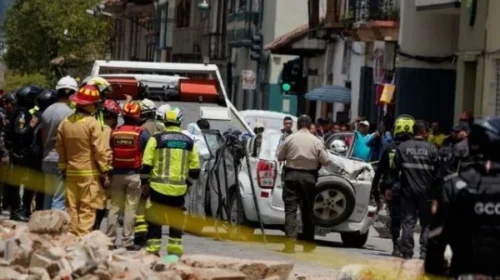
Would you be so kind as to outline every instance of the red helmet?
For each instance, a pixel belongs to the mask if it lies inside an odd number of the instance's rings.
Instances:
[[[129,117],[134,119],[139,120],[141,119],[141,108],[139,103],[135,101],[133,101],[126,104],[125,105],[122,111],[123,116],[125,117]]]
[[[84,106],[100,102],[101,100],[99,90],[96,86],[90,85],[85,85],[79,89],[79,91],[74,94],[70,96],[70,101],[74,102],[75,104]]]
[[[104,109],[105,113],[108,113],[112,115],[117,116],[120,114],[121,110],[120,106],[117,101],[110,99],[106,99],[103,106],[103,111]]]

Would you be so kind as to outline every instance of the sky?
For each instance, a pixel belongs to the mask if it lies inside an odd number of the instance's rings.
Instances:
[[[12,0],[0,0],[0,38],[2,37],[1,30],[2,32],[3,18],[4,16],[8,6],[10,2],[14,1]]]

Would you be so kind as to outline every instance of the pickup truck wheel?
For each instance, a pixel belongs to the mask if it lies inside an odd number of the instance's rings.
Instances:
[[[332,178],[333,180],[320,185],[317,189],[313,202],[313,212],[316,224],[317,226],[330,227],[335,226],[347,220],[354,210],[355,204],[355,197],[353,192],[347,182],[339,178]]]
[[[230,196],[229,209],[229,215],[230,235],[229,233],[231,239],[244,240],[248,240],[249,236],[253,236],[253,229],[249,228],[245,215],[243,205],[237,193],[237,190],[231,192]]]
[[[341,239],[344,245],[344,246],[348,247],[357,248],[362,248],[366,244],[368,237],[369,232],[368,230],[365,234],[361,234],[357,232],[351,233],[341,233]]]

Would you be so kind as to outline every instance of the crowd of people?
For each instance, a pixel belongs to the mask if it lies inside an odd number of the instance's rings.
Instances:
[[[198,152],[193,139],[181,130],[183,116],[180,108],[163,105],[157,108],[154,102],[148,99],[133,101],[129,96],[122,107],[114,100],[106,98],[112,90],[111,86],[104,78],[94,77],[78,85],[75,79],[68,76],[60,79],[54,91],[34,86],[27,86],[1,97],[0,113],[0,176],[3,187],[1,206],[2,212],[13,220],[28,221],[35,202],[34,210],[57,209],[67,211],[70,217],[70,232],[77,236],[83,236],[93,230],[99,229],[107,212],[106,234],[116,242],[119,217],[123,213],[123,230],[121,246],[134,251],[144,248],[150,253],[159,254],[161,247],[161,226],[167,224],[168,216],[184,212],[184,197],[191,182],[199,177],[199,163]],[[182,235],[182,222],[172,225],[174,218],[170,217],[171,226],[167,248],[168,254],[179,255],[183,254]],[[109,198],[111,206],[108,213],[105,208]],[[119,115],[123,120],[123,124],[119,126]]]
[[[58,209],[67,211],[70,216],[70,231],[78,237],[100,228],[106,213],[106,201],[110,199],[111,207],[107,215],[106,234],[116,242],[120,213],[124,214],[122,246],[129,250],[145,249],[157,255],[161,249],[162,225],[170,225],[167,254],[178,255],[183,254],[182,221],[176,225],[177,213],[184,213],[184,199],[191,182],[199,177],[200,167],[197,148],[192,138],[181,130],[182,109],[165,105],[158,108],[152,100],[133,101],[130,97],[121,107],[116,101],[106,98],[112,88],[105,79],[96,77],[79,84],[71,77],[64,77],[58,83],[54,91],[34,86],[27,86],[1,97],[0,116],[0,182],[3,186],[1,210],[15,220],[27,221],[35,203],[35,209]],[[500,259],[500,188],[500,117],[475,121],[470,113],[463,113],[450,135],[442,134],[437,122],[430,124],[407,115],[398,116],[390,130],[380,126],[374,133],[369,133],[371,123],[358,117],[349,125],[313,123],[308,116],[299,116],[297,125],[298,131],[292,134],[293,121],[289,116],[283,120],[283,136],[277,152],[277,159],[284,164],[284,191],[286,244],[283,252],[293,253],[298,235],[297,210],[301,208],[306,251],[314,251],[314,226],[312,214],[312,200],[319,169],[331,162],[323,142],[336,132],[354,131],[353,139],[346,139],[353,148],[352,156],[366,162],[379,161],[372,187],[373,197],[380,208],[382,198],[389,207],[394,256],[409,259],[414,255],[414,226],[420,220],[420,258],[425,260],[426,272],[438,275],[500,275],[496,265]],[[444,262],[445,245],[450,245],[454,254],[451,265]],[[265,128],[257,125],[255,133],[261,135]],[[118,117],[123,117],[123,124],[119,126]]]
[[[425,260],[425,271],[431,275],[455,277],[461,279],[495,279],[500,273],[498,266],[500,241],[500,187],[500,117],[488,118],[475,121],[471,113],[463,112],[450,135],[442,133],[437,122],[429,123],[403,114],[396,118],[392,129],[386,131],[381,129],[370,134],[368,121],[358,118],[353,121],[351,128],[355,135],[353,156],[368,162],[372,160],[379,161],[372,184],[372,195],[380,210],[382,199],[387,204],[390,216],[390,231],[393,243],[393,256],[411,260],[414,254],[414,229],[418,220],[421,226],[419,259]],[[314,228],[311,205],[319,168],[331,164],[322,143],[334,133],[333,129],[326,132],[318,124],[314,125],[307,115],[298,118],[297,133],[290,133],[291,119],[284,119],[283,139],[277,151],[278,160],[284,163],[284,183],[283,197],[285,205],[285,230],[287,238],[283,252],[289,253],[294,252],[297,238],[297,208],[301,209],[302,221],[307,221],[304,227],[304,251],[314,251]],[[451,247],[453,256],[450,264],[444,257],[447,244]]]

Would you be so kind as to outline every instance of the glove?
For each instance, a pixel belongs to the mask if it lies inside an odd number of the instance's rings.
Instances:
[[[106,174],[102,174],[100,180],[101,178],[101,182],[104,189],[107,189],[110,185],[110,178],[108,174],[109,173],[104,173]]]
[[[147,179],[141,179],[142,196],[143,195],[145,197],[149,197],[149,193],[150,187],[149,180]]]

